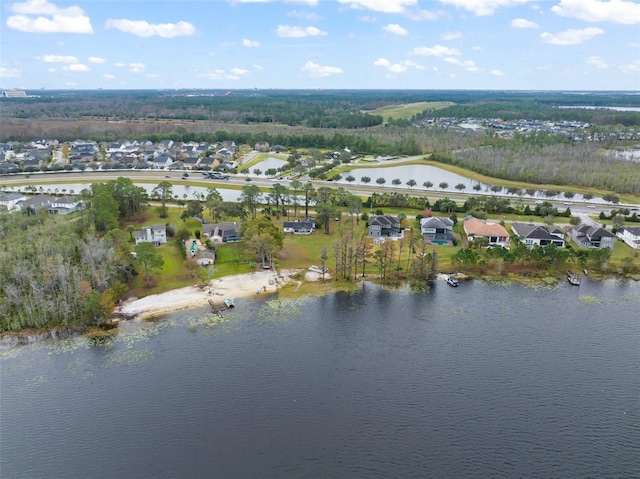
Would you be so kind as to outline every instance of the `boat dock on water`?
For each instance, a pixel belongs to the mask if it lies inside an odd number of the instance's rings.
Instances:
[[[570,284],[579,286],[581,281],[580,277],[576,274],[570,271],[567,271],[567,277],[568,281]]]

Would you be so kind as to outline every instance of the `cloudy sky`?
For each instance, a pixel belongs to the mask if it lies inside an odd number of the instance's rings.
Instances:
[[[50,89],[244,88],[461,89],[591,90],[640,90],[640,0],[172,0],[97,0],[87,1],[33,0],[14,2],[3,0],[0,4],[0,84],[1,88]]]

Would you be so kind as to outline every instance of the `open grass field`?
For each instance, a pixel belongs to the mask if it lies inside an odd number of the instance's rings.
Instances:
[[[367,113],[373,115],[381,115],[385,120],[391,118],[395,120],[400,119],[411,119],[414,115],[419,114],[426,110],[432,110],[445,108],[454,104],[455,103],[442,101],[440,102],[420,102],[397,105],[384,106],[373,110],[364,111],[363,113]]]

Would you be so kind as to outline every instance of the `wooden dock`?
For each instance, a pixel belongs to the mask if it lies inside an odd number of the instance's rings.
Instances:
[[[573,285],[579,286],[581,281],[580,277],[576,274],[570,271],[567,271],[567,278],[569,283]]]

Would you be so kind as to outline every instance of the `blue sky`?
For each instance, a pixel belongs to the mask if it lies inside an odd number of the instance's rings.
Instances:
[[[625,0],[278,0],[128,1],[106,0],[78,1],[32,0],[15,2],[0,2],[0,84],[1,88],[52,89],[259,88],[394,89],[629,90],[640,90],[640,1]]]

